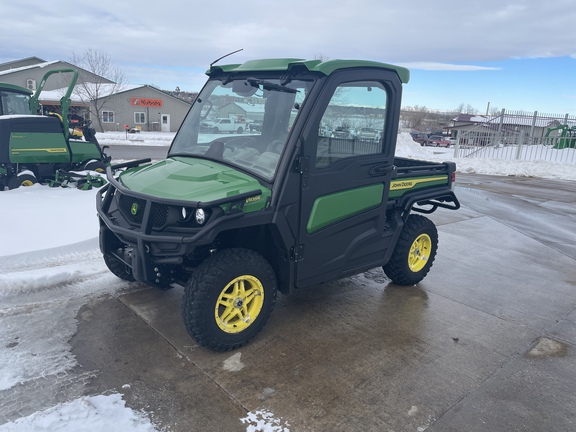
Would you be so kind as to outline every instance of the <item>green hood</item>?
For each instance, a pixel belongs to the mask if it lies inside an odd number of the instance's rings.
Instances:
[[[256,190],[262,190],[263,192],[259,199],[248,199],[246,204],[245,211],[255,210],[263,208],[270,191],[262,186],[255,178],[224,165],[208,160],[185,157],[174,157],[149,165],[127,170],[120,174],[120,182],[126,187],[133,191],[165,199],[188,200],[198,202],[208,202]]]

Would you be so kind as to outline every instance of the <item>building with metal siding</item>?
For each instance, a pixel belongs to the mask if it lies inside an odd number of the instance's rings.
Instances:
[[[131,88],[115,94],[111,96],[103,111],[107,111],[106,120],[103,124],[105,131],[118,130],[124,130],[124,125],[146,131],[176,132],[184,119],[191,105],[190,103],[153,87],[145,85],[143,86],[130,86]]]

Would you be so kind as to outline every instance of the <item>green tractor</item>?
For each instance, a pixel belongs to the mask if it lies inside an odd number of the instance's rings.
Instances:
[[[110,160],[96,139],[94,129],[90,127],[90,121],[85,121],[81,126],[83,139],[74,139],[69,129],[68,113],[71,103],[70,96],[76,83],[78,74],[74,68],[47,71],[34,94],[26,88],[0,82],[0,191],[6,188],[13,189],[23,186],[30,186],[38,182],[45,183],[60,184],[63,179],[72,176],[84,178],[83,184],[91,181],[90,176],[76,175],[69,172],[86,170],[100,172],[104,172]],[[39,97],[47,80],[52,74],[72,73],[72,77],[66,92],[60,101],[61,115],[38,115]]]
[[[553,146],[554,149],[575,148],[576,146],[576,126],[571,127],[566,124],[560,126],[548,129],[545,137],[549,139],[549,144]],[[550,134],[556,131],[560,131],[551,136]]]

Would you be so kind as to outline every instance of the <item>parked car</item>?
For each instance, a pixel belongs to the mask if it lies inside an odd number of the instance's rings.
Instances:
[[[341,126],[337,126],[332,133],[332,137],[334,138],[347,139],[355,139],[356,137],[356,131],[353,129],[347,127]]]
[[[418,143],[422,146],[424,146],[428,145],[429,139],[428,135],[423,133],[411,133],[412,139]]]
[[[446,148],[450,146],[450,141],[443,136],[437,135],[433,135],[429,137],[427,145],[437,147],[446,147]]]
[[[379,138],[379,134],[377,130],[370,128],[361,128],[359,132],[358,137],[360,139],[377,141]]]
[[[201,122],[200,123],[200,132],[210,132],[213,130],[215,122],[214,121],[206,120]]]

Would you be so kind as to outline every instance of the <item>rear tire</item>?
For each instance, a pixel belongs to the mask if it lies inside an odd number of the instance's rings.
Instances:
[[[202,346],[217,351],[227,351],[243,346],[256,336],[267,322],[275,304],[277,291],[275,274],[269,263],[259,254],[251,250],[236,248],[223,250],[207,258],[193,273],[185,288],[182,307],[182,315],[189,334]]]
[[[8,187],[10,190],[18,188],[21,186],[25,187],[34,185],[38,182],[35,176],[31,174],[20,174],[13,177],[8,181]]]
[[[406,223],[403,228],[396,246],[388,263],[382,267],[386,275],[395,283],[401,285],[413,285],[418,283],[426,276],[430,269],[435,258],[438,246],[438,235],[437,230],[433,222],[429,219],[420,215],[410,215]]]

